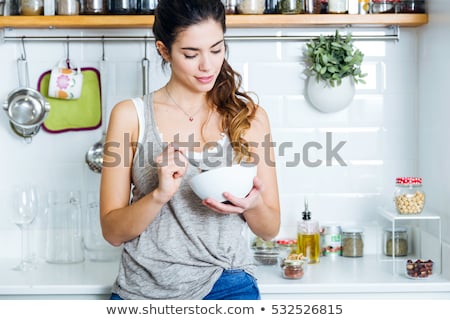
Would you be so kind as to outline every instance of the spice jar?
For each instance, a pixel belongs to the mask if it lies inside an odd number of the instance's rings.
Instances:
[[[408,238],[407,229],[403,227],[396,227],[395,229],[389,228],[385,228],[384,231],[383,242],[384,254],[387,256],[406,256],[408,253]]]
[[[305,262],[302,260],[289,260],[285,259],[281,266],[283,279],[284,278],[289,279],[300,279],[304,276],[304,271],[303,266]]]
[[[339,14],[348,13],[348,1],[346,0],[328,0],[328,13],[332,13]]]
[[[301,0],[280,0],[279,3],[279,7],[280,13],[285,14],[298,14],[303,12],[303,1]]]
[[[20,15],[27,16],[35,16],[42,15],[43,13],[43,0],[21,0],[20,2],[19,9]]]
[[[58,1],[57,2],[57,15],[78,15],[79,11],[80,5],[78,0],[60,0]]]
[[[351,229],[344,229],[342,233],[342,256],[347,257],[362,257],[363,255],[364,244],[363,239],[363,230],[358,228],[353,228]]]
[[[420,214],[423,210],[425,202],[425,194],[422,189],[422,179],[418,177],[401,177],[396,179],[396,188],[394,196],[394,200],[397,211],[400,214]]]
[[[265,0],[241,0],[239,4],[238,5],[238,9],[239,13],[244,14],[263,14],[265,10]]]

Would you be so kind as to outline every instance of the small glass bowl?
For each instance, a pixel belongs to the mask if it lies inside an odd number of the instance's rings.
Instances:
[[[409,258],[406,262],[406,272],[405,274],[407,278],[414,279],[424,279],[428,278],[433,275],[433,262],[431,259],[427,260],[418,259],[414,261],[410,259]]]

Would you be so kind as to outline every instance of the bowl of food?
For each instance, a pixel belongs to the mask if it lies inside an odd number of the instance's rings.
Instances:
[[[406,262],[406,277],[407,277],[411,279],[425,279],[433,275],[433,261],[430,259],[426,260],[418,259],[414,261],[410,259],[409,258]]]
[[[256,263],[260,265],[276,265],[278,262],[279,254],[280,252],[276,241],[272,240],[266,241],[259,237],[255,237],[251,245],[251,248],[253,251],[254,258]]]
[[[257,169],[256,165],[242,164],[238,164],[228,167],[222,167],[206,171],[203,172],[191,178],[190,185],[195,194],[202,200],[210,198],[220,202],[224,202],[228,200],[224,198],[223,193],[227,192],[239,198],[244,198],[251,190],[253,186],[253,180],[256,175]]]

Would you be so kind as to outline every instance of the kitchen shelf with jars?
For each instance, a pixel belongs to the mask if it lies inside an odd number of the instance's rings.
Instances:
[[[392,262],[392,270],[394,274],[400,273],[410,278],[425,279],[436,274],[440,274],[442,269],[442,234],[441,219],[439,215],[425,207],[425,194],[422,189],[422,179],[418,177],[401,177],[396,179],[396,188],[393,199],[393,205],[390,206],[380,207],[378,211],[380,216],[387,224],[381,223],[385,226],[382,231],[380,256],[382,261],[383,260]]]
[[[248,15],[240,14],[231,14],[227,15],[227,27],[232,28],[279,28],[304,27],[309,26],[314,27],[339,25],[346,26],[350,25],[355,26],[389,26],[393,25],[403,27],[418,27],[428,23],[428,14],[424,13],[415,13],[411,14],[368,14],[364,15],[354,14],[252,14]],[[154,15],[73,15],[69,16],[57,15],[52,16],[0,16],[0,28],[109,28],[113,29],[122,28],[151,28],[154,21]]]

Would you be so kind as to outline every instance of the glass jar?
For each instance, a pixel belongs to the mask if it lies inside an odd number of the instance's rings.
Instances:
[[[265,9],[264,13],[267,14],[275,14],[279,13],[278,2],[278,0],[266,0],[265,3]]]
[[[137,0],[107,0],[107,7],[108,13],[117,14],[132,14],[136,13],[137,5]]]
[[[422,178],[416,177],[401,177],[396,179],[396,189],[394,195],[394,200],[396,209],[398,213],[402,215],[411,214],[420,214],[423,210],[425,202],[425,194],[422,189]]]
[[[284,261],[281,266],[283,278],[288,279],[300,279],[304,276],[304,271],[303,266],[305,262],[302,260],[284,260]]]
[[[342,252],[341,228],[339,225],[325,225],[321,234],[321,251],[323,256],[340,256]]]
[[[348,12],[348,1],[346,0],[328,0],[328,13],[330,13],[343,14]]]
[[[303,0],[280,0],[279,3],[279,9],[281,14],[298,14],[303,12]]]
[[[263,14],[265,10],[265,0],[241,0],[239,4],[238,5],[238,9],[239,13],[244,14]]]
[[[403,227],[396,227],[395,229],[389,228],[385,228],[384,231],[383,241],[384,255],[389,256],[407,256],[408,252],[408,238],[407,229]]]
[[[281,258],[286,258],[291,254],[295,254],[297,251],[297,241],[294,239],[279,239],[281,240],[277,240],[277,243]]]
[[[20,3],[19,7],[19,11],[20,15],[27,16],[34,16],[43,15],[43,0],[21,0]]]
[[[106,12],[106,0],[80,0],[80,13],[83,14],[105,14]]]
[[[222,2],[225,7],[226,14],[234,14],[238,13],[238,5],[240,1],[241,0],[222,0]]]
[[[364,246],[363,235],[363,230],[358,228],[353,228],[351,229],[344,229],[342,232],[342,256],[347,257],[363,257]]]
[[[57,3],[57,15],[78,15],[79,13],[79,9],[80,5],[78,0],[58,0]]]

